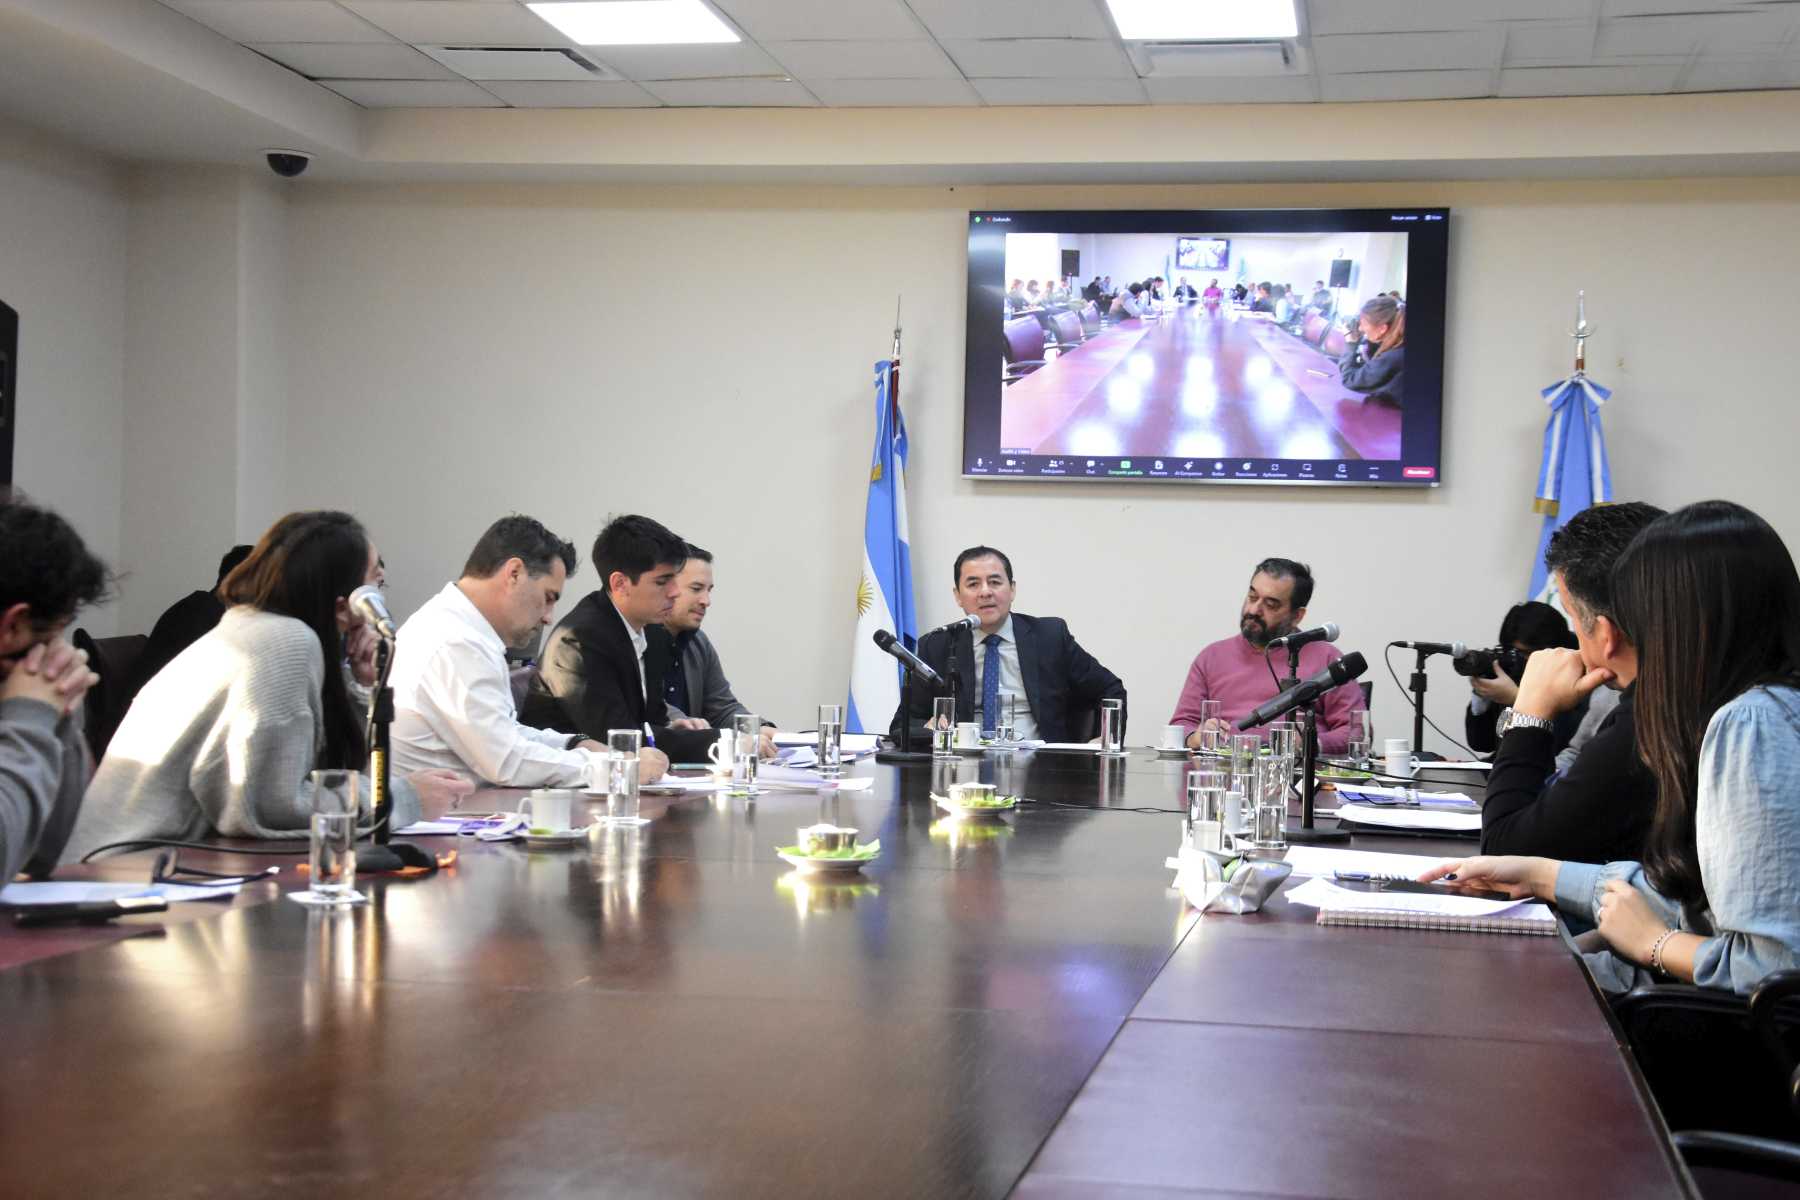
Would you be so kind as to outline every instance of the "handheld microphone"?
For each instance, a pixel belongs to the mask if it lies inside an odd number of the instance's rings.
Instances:
[[[1367,669],[1366,660],[1360,652],[1353,652],[1332,662],[1321,672],[1267,702],[1239,721],[1236,726],[1239,731],[1265,724],[1297,707],[1311,702],[1324,693],[1361,676]]]
[[[901,642],[890,631],[883,629],[875,631],[873,639],[877,646],[898,660],[911,672],[933,686],[941,686],[943,681],[940,675]]]
[[[1460,657],[1466,653],[1466,645],[1462,642],[1443,643],[1420,641],[1395,641],[1392,645],[1397,647],[1412,649],[1428,655],[1439,654]]]
[[[1340,634],[1339,624],[1328,622],[1316,628],[1291,634],[1284,637],[1271,640],[1269,646],[1280,646],[1290,649],[1295,649],[1306,644],[1319,641],[1328,642],[1335,642]]]
[[[974,614],[967,614],[954,621],[949,622],[930,631],[927,633],[948,632],[955,631],[966,627],[972,630],[980,626],[980,618]]]
[[[384,639],[391,642],[396,638],[395,626],[378,586],[365,584],[352,592],[348,598],[348,603],[352,611],[357,613]]]

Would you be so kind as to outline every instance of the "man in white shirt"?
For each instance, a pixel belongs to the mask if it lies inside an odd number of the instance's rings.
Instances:
[[[511,787],[563,786],[606,787],[608,771],[606,748],[584,737],[529,727],[518,722],[505,655],[508,646],[521,644],[548,623],[577,560],[575,548],[529,517],[514,515],[495,522],[477,543],[459,579],[447,585],[400,626],[390,681],[395,693],[395,717],[391,730],[395,768],[403,773],[425,768],[446,768],[478,782]],[[667,759],[642,766],[644,780],[660,777]]]

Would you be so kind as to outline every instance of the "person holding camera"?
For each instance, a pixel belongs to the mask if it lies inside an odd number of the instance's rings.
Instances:
[[[1577,649],[1548,648],[1529,656],[1512,703],[1499,720],[1500,741],[1482,810],[1481,850],[1485,854],[1522,854],[1586,862],[1636,861],[1643,853],[1656,805],[1657,783],[1640,761],[1633,705],[1634,685],[1639,669],[1638,650],[1615,618],[1614,566],[1638,532],[1662,514],[1655,506],[1633,502],[1593,507],[1578,514],[1551,536],[1545,557],[1560,596],[1573,621]],[[1556,724],[1594,690],[1555,686],[1556,681],[1593,674],[1620,695],[1616,706],[1566,771],[1556,768]]]
[[[1356,320],[1346,331],[1347,350],[1338,361],[1341,382],[1347,389],[1364,394],[1366,399],[1382,399],[1396,405],[1403,404],[1404,333],[1405,313],[1399,301],[1387,295],[1378,295],[1363,304]]]
[[[1482,754],[1493,754],[1499,743],[1497,728],[1499,715],[1516,701],[1519,680],[1532,653],[1549,648],[1576,649],[1578,644],[1563,615],[1551,606],[1534,600],[1514,605],[1503,619],[1495,650],[1473,650],[1454,661],[1456,671],[1469,676],[1473,696],[1465,713],[1465,740],[1470,749]],[[1586,698],[1578,708],[1555,719],[1554,740],[1558,753],[1569,744],[1586,713]]]

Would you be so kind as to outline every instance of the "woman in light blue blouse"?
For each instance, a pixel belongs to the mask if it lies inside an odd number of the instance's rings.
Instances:
[[[1771,972],[1800,966],[1800,576],[1780,536],[1755,513],[1727,501],[1708,501],[1668,514],[1642,530],[1614,567],[1615,618],[1638,650],[1637,731],[1639,754],[1657,780],[1659,801],[1643,861],[1592,865],[1523,857],[1479,857],[1443,865],[1422,878],[1455,878],[1555,902],[1562,910],[1595,921],[1608,949],[1585,955],[1596,977],[1607,991],[1622,991],[1661,976],[1746,993]],[[1546,651],[1533,656],[1520,685],[1520,708],[1535,697],[1582,696],[1606,680],[1606,670],[1587,670],[1575,651]]]

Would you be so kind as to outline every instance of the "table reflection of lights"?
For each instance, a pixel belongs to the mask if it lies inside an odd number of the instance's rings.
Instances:
[[[810,914],[843,911],[852,908],[860,898],[879,895],[880,885],[860,876],[841,880],[806,876],[797,871],[792,871],[779,877],[776,883],[777,891],[789,896],[794,903],[797,915],[803,922]]]
[[[602,922],[609,927],[636,928],[641,919],[641,904],[644,890],[643,865],[645,854],[643,826],[607,826],[594,838],[590,858],[594,882],[600,886],[600,903]]]
[[[383,883],[370,888],[372,904],[350,908],[313,907],[306,910],[307,969],[302,981],[302,1024],[310,1033],[325,1030],[350,1011],[366,1017],[375,1010],[376,982],[380,975],[380,949],[386,888]]]
[[[1107,407],[1112,413],[1122,416],[1136,415],[1143,403],[1143,386],[1138,380],[1125,378],[1111,380],[1107,386]]]
[[[1122,443],[1116,431],[1106,425],[1096,422],[1088,422],[1071,429],[1069,436],[1070,453],[1079,456],[1114,457],[1122,453]]]
[[[978,847],[996,847],[998,843],[1014,836],[1015,831],[1010,824],[998,819],[964,820],[952,817],[945,817],[934,821],[927,830],[932,839],[946,842],[953,854]]]

